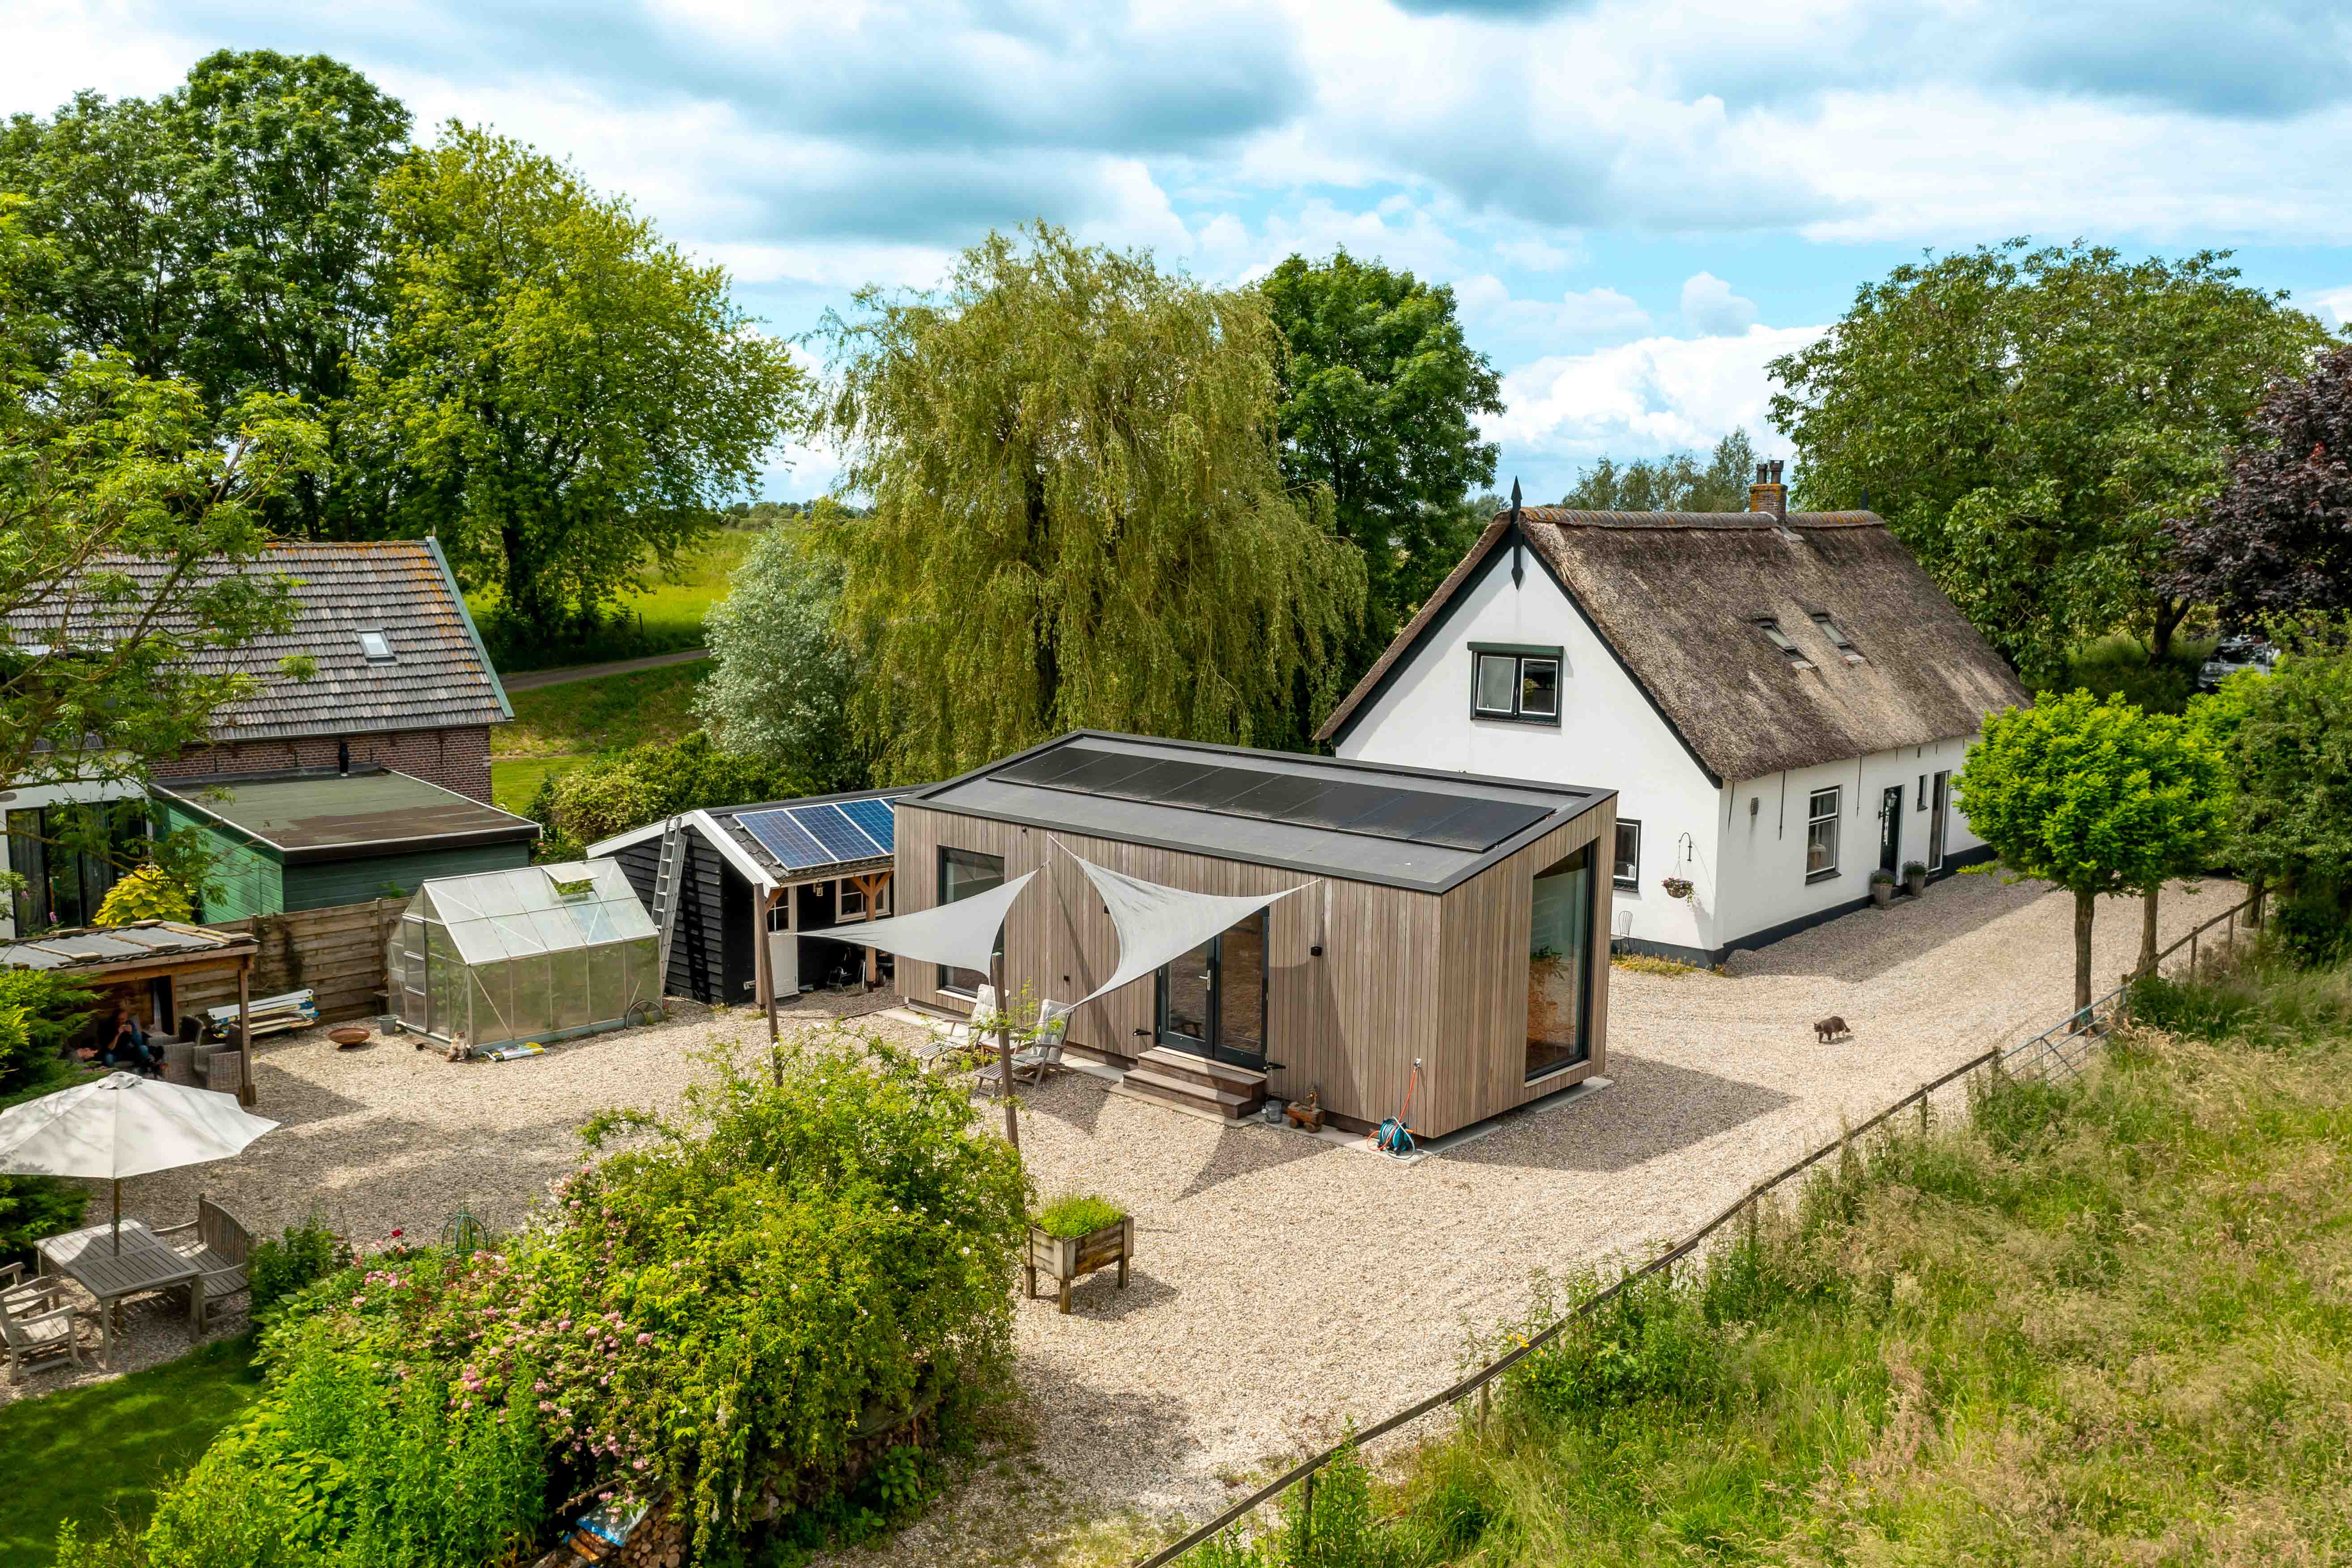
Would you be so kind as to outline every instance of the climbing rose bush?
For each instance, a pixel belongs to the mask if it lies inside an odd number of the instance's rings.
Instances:
[[[375,1568],[479,1568],[545,1538],[555,1523],[604,1502],[629,1505],[666,1494],[692,1519],[698,1563],[742,1562],[761,1492],[772,1485],[789,1509],[822,1504],[844,1481],[858,1432],[954,1392],[963,1400],[1006,1387],[1014,1259],[1028,1195],[1016,1156],[981,1130],[961,1091],[924,1077],[881,1040],[842,1029],[746,1074],[722,1051],[673,1117],[612,1112],[584,1129],[591,1156],[557,1183],[546,1217],[493,1248],[461,1256],[394,1239],[285,1303],[264,1340],[272,1386],[160,1505],[134,1555],[110,1558],[81,1546],[65,1563],[139,1562],[164,1568],[246,1561]]]

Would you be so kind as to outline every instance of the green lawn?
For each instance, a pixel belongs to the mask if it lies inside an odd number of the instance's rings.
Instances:
[[[145,1521],[156,1486],[187,1467],[261,1387],[261,1376],[252,1363],[253,1340],[247,1335],[207,1345],[176,1361],[117,1380],[0,1405],[0,1560],[11,1565],[49,1564],[58,1526],[70,1518],[80,1522],[85,1537],[102,1532],[110,1515],[118,1513],[134,1527]]]
[[[543,757],[494,758],[492,764],[493,804],[504,810],[523,814],[545,778],[565,772],[587,759],[578,754]]]
[[[703,621],[711,605],[727,593],[730,578],[759,537],[753,530],[727,529],[713,532],[667,573],[646,567],[646,588],[615,602],[616,617],[601,637],[557,648],[509,650],[499,660],[500,669],[514,672],[627,658],[703,646]],[[492,618],[499,601],[495,590],[467,595],[468,608],[479,624]]]
[[[694,662],[568,683],[510,694],[517,720],[493,732],[494,780],[499,763],[513,759],[567,759],[655,741],[678,740],[698,726],[690,706],[698,683],[710,672],[709,661]]]

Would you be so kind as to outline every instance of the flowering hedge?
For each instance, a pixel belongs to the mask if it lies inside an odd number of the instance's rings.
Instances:
[[[698,1562],[740,1562],[763,1491],[774,1489],[787,1510],[825,1504],[849,1472],[858,1431],[914,1412],[948,1388],[998,1387],[1009,1356],[1012,1271],[1027,1195],[1016,1156],[981,1131],[961,1094],[913,1070],[885,1046],[847,1036],[785,1056],[780,1084],[719,1065],[673,1119],[616,1112],[589,1124],[592,1157],[557,1184],[553,1213],[499,1248],[464,1256],[394,1243],[296,1298],[264,1336],[272,1388],[160,1504],[142,1552],[158,1568],[237,1562],[290,1568],[481,1568],[520,1552],[583,1508],[667,1496],[689,1513]]]

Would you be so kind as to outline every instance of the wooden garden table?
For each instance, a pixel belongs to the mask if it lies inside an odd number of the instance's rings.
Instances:
[[[202,1286],[197,1267],[135,1219],[121,1222],[120,1250],[114,1245],[114,1227],[109,1223],[48,1237],[35,1244],[45,1272],[60,1272],[79,1283],[99,1301],[101,1331],[101,1360],[111,1367],[115,1320],[121,1304],[128,1299],[186,1285],[190,1290],[190,1321],[199,1321]]]

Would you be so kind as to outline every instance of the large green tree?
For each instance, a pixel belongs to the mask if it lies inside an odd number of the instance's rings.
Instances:
[[[842,573],[838,560],[810,550],[802,519],[788,512],[763,533],[731,578],[729,592],[705,618],[713,667],[698,689],[694,708],[727,751],[761,759],[795,782],[797,793],[822,793],[863,787],[871,779],[872,750],[851,716],[860,676],[856,657],[840,630]],[[831,502],[819,502],[817,515],[830,515]]]
[[[1363,611],[1363,554],[1331,531],[1324,491],[1293,492],[1277,458],[1281,337],[1259,290],[1222,291],[1159,270],[1146,254],[1087,247],[1043,224],[967,250],[942,290],[908,298],[862,290],[856,319],[827,319],[833,380],[824,426],[845,456],[845,488],[872,500],[871,516],[829,523],[819,536],[845,564],[843,625],[866,666],[859,716],[889,778],[941,777],[1076,725],[1235,742],[1297,742],[1339,689],[1338,657]]]
[[[251,674],[223,669],[220,657],[289,623],[289,584],[267,562],[264,515],[294,482],[323,463],[323,437],[298,402],[268,393],[252,393],[215,416],[190,384],[140,375],[126,356],[59,347],[71,330],[35,307],[22,289],[26,275],[55,264],[18,226],[19,200],[0,197],[0,786],[143,780],[150,762],[203,741],[212,711],[251,690]],[[73,813],[61,847],[102,854],[109,848],[100,813]],[[204,867],[186,841],[173,838],[154,847],[184,880],[200,884]],[[284,674],[308,673],[299,659]]]
[[[2317,321],[2238,280],[2223,252],[2128,263],[2112,250],[2079,245],[2031,250],[2021,239],[1904,266],[1859,290],[1853,308],[1815,344],[1773,362],[1772,421],[1796,444],[1800,498],[1813,507],[1870,505],[1883,514],[1974,624],[2031,680],[2054,676],[2073,644],[2126,624],[2137,626],[2160,660],[2189,605],[2175,589],[2168,520],[2185,517],[2221,486],[2230,448],[2241,442],[2270,382],[2298,371],[2326,335]]]
[[[1465,511],[1464,499],[1494,481],[1497,448],[1476,429],[1476,416],[1501,413],[1500,380],[1485,356],[1470,349],[1456,316],[1454,290],[1342,251],[1319,263],[1294,254],[1259,283],[1260,293],[1289,351],[1279,361],[1281,466],[1294,489],[1327,489],[1338,531],[1361,551],[1368,576],[1367,611],[1346,674],[1351,681],[1454,566],[1487,520]]]
[[[90,353],[121,352],[137,375],[187,382],[215,416],[255,392],[301,397],[325,429],[331,461],[296,478],[270,505],[277,522],[306,533],[352,535],[380,529],[383,487],[340,454],[341,424],[355,367],[383,329],[384,230],[374,187],[408,151],[409,113],[361,73],[328,57],[222,50],[196,63],[181,88],[152,100],[80,94],[47,121],[18,114],[0,135],[0,187],[26,194],[27,229],[47,242],[47,264],[32,281],[36,303],[64,324],[66,345]]]
[[[770,450],[796,418],[803,378],[782,342],[759,334],[730,299],[723,268],[692,264],[621,199],[597,195],[569,167],[510,140],[454,122],[386,179],[381,190],[393,247],[390,318],[381,363],[362,370],[356,397],[381,463],[401,476],[395,518],[412,527],[435,526],[467,574],[499,588],[500,615],[529,638],[548,640],[635,581],[647,554],[664,563],[706,528],[730,494],[746,492]]]
[[[1605,454],[1579,474],[1577,485],[1559,502],[1562,507],[1596,510],[1723,512],[1747,510],[1756,458],[1752,441],[1743,427],[1721,438],[1704,462],[1691,452],[1678,452],[1659,458],[1635,459],[1621,465]]]
[[[1989,717],[1956,782],[1971,830],[1993,847],[2002,867],[2020,877],[2051,881],[2074,897],[2075,1006],[2079,1012],[2092,1002],[2092,935],[2097,898],[2158,893],[2165,879],[2201,869],[2220,850],[2227,821],[2227,780],[2221,756],[2206,728],[2171,715],[2146,713],[2118,697],[2101,700],[2080,689]]]
[[[2271,676],[2245,675],[2230,679],[2216,697],[2200,704],[2209,727],[2225,743],[2233,778],[2230,858],[2243,873],[2285,893],[2288,940],[2310,957],[2332,956],[2340,946],[2352,916],[2352,647],[2340,625],[2319,630],[2283,654]]]

